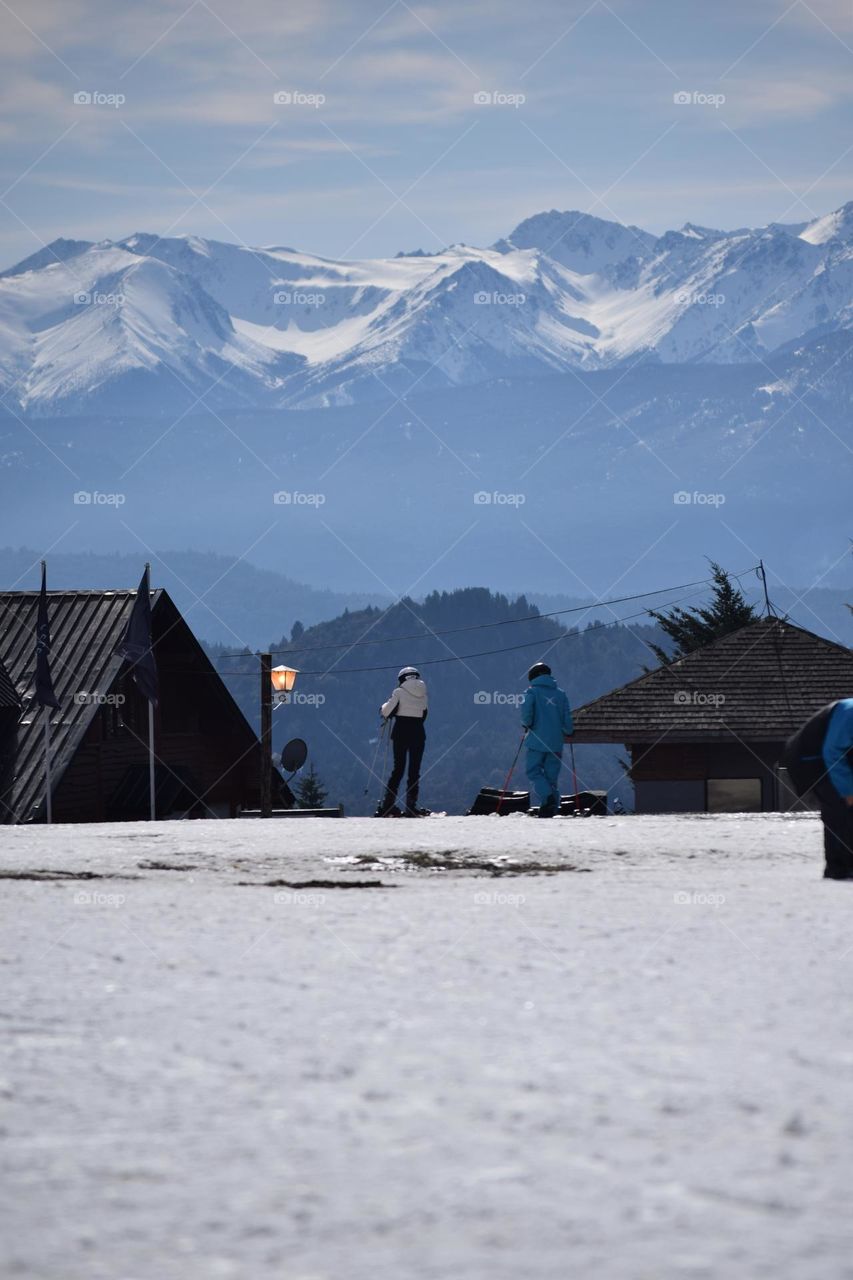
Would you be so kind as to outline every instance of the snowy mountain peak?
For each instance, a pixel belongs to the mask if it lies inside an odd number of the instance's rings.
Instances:
[[[814,245],[822,245],[834,241],[850,242],[853,238],[853,200],[844,205],[840,209],[815,220],[807,225],[805,229],[800,233],[800,238]]]
[[[579,274],[596,274],[631,257],[645,256],[656,242],[654,236],[634,226],[626,226],[577,211],[562,212],[551,210],[526,219],[513,230],[505,241],[499,241],[495,248],[534,248]]]
[[[717,229],[708,228],[691,222],[685,222],[680,230],[680,234],[685,237],[700,240],[718,239],[726,235],[726,233]]]
[[[0,273],[0,279],[23,274],[56,264],[62,264],[92,248],[92,242],[58,238],[40,250],[13,266]]]
[[[269,408],[350,402],[403,393],[417,380],[425,390],[570,369],[601,369],[640,359],[670,363],[745,363],[853,328],[853,202],[833,213],[800,226],[776,224],[727,232],[690,223],[660,236],[576,211],[538,213],[489,249],[456,243],[438,252],[364,261],[336,261],[284,248],[253,248],[196,236],[162,237],[141,230],[117,242],[60,239],[0,275],[0,384],[12,403],[34,415],[174,408],[207,391],[218,406]]]

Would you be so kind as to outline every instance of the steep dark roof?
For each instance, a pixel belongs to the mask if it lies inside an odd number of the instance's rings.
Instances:
[[[667,740],[695,741],[724,739],[733,735],[746,740],[782,741],[818,708],[838,698],[853,696],[853,651],[780,619],[770,618],[758,620],[664,667],[655,670],[591,702],[575,711],[577,741],[631,743]]]
[[[77,702],[76,693],[108,693],[124,663],[114,652],[123,633],[137,594],[135,590],[48,591],[48,604],[52,643],[50,662],[53,681],[62,708],[51,715],[52,783],[55,790],[99,708],[94,701]],[[34,703],[35,643],[38,592],[0,591],[0,655],[24,709],[18,732],[18,746],[12,806],[18,821],[30,821],[41,816],[45,782],[41,709]],[[225,714],[232,718],[235,731],[247,744],[257,738],[168,594],[160,588],[151,592],[152,626],[156,654],[158,636],[175,631],[191,651],[193,669],[206,676],[204,697],[218,699]]]
[[[19,697],[5,666],[0,660],[0,709],[20,710],[21,704]]]

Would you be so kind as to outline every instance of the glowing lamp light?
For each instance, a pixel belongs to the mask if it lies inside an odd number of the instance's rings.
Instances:
[[[294,687],[298,670],[284,665],[275,666],[271,671],[271,680],[274,691],[278,694],[287,694],[291,693]]]

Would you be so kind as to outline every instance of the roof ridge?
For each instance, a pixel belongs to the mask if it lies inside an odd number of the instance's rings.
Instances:
[[[590,711],[598,704],[656,677],[667,675],[685,677],[685,667],[693,667],[705,660],[710,651],[717,649],[726,642],[730,642],[735,638],[760,627],[768,630],[772,627],[791,633],[798,633],[832,650],[853,658],[853,650],[839,643],[826,638],[784,618],[772,615],[758,618],[715,638],[706,644],[627,681],[579,707],[577,711]]]

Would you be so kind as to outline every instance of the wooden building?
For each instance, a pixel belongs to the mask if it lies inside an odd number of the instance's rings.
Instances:
[[[54,822],[90,822],[147,818],[149,809],[148,754],[148,706],[116,652],[136,596],[136,591],[57,591],[47,593],[52,636],[51,671],[61,710],[51,712],[52,797]],[[259,802],[259,740],[166,591],[151,591],[153,644],[160,685],[159,705],[155,718],[157,816],[233,816]],[[0,592],[0,657],[18,705],[12,786],[8,788],[5,821],[28,822],[44,820],[45,776],[42,709],[33,702],[38,592]],[[3,702],[3,684],[0,680],[0,708]]]
[[[11,812],[11,798],[14,778],[18,728],[22,708],[20,699],[4,664],[0,660],[0,822],[8,822]]]
[[[576,710],[576,742],[625,744],[628,752],[637,813],[786,810],[796,803],[778,763],[788,736],[825,703],[853,695],[853,651],[778,618],[765,618],[743,627],[666,666],[660,667]]]

